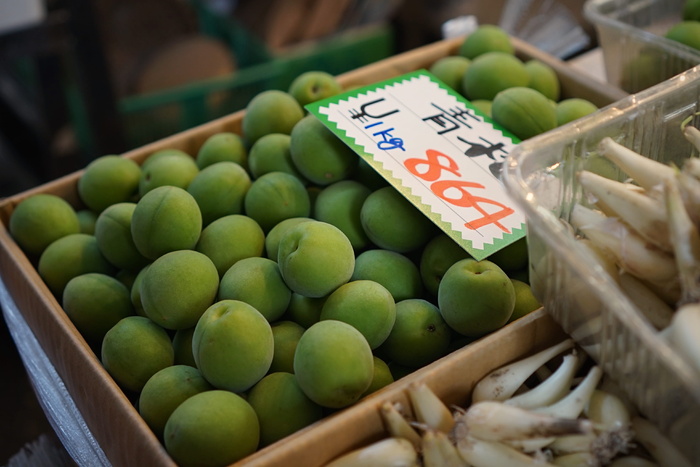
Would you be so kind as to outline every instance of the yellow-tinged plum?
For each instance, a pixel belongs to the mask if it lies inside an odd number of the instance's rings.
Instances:
[[[178,250],[194,248],[200,236],[202,228],[202,216],[196,200],[184,189],[172,186],[164,186],[152,190],[139,200],[132,215],[131,230],[134,243],[141,254],[149,259],[153,260],[166,253]]]
[[[260,447],[267,446],[323,418],[323,408],[309,399],[301,389],[294,375],[287,372],[273,372],[263,378],[249,391],[247,400],[256,412],[260,426]]]
[[[75,233],[57,239],[44,250],[39,259],[38,268],[39,274],[55,296],[60,298],[67,283],[74,277],[87,273],[102,273],[108,275],[113,275],[117,269],[108,261],[100,251],[95,237],[87,234]]]
[[[274,350],[274,340],[270,324],[261,313],[252,306],[244,302],[236,300],[220,300],[206,310],[195,327],[192,344],[193,353],[197,366],[207,380],[215,387],[234,392],[243,392],[249,389],[267,374],[272,361]]]
[[[396,317],[396,305],[390,292],[383,286],[377,282],[366,280],[355,280],[342,285],[329,295],[322,308],[320,320],[336,320],[348,323],[360,331],[367,340],[371,348],[375,349],[384,342],[393,328]]]
[[[231,464],[244,458],[257,450],[260,438],[260,425],[255,411],[244,398],[230,391],[212,390],[195,394],[184,401],[173,411],[164,428],[164,442],[167,452],[180,467],[217,467]]]
[[[318,221],[300,223],[288,231],[280,241],[278,249],[278,264],[283,278],[288,287],[294,292],[310,297],[322,297],[329,294],[349,280],[353,272],[355,263],[354,251],[349,240],[341,230],[330,224]]]
[[[358,166],[358,155],[329,129],[315,115],[308,115],[297,123],[291,133],[291,157],[298,171],[307,179],[313,183],[321,186],[325,186],[351,177]]]
[[[364,397],[377,391],[394,382],[394,378],[388,365],[386,362],[375,355],[373,356],[374,368],[372,381],[367,389],[361,397]]]
[[[77,184],[79,196],[85,205],[94,212],[99,213],[113,204],[124,202],[131,202],[138,193],[141,168],[137,163],[130,159],[116,155],[106,155],[93,160],[86,167]]]
[[[75,210],[67,201],[55,195],[49,194],[35,194],[24,199],[16,206],[10,217],[9,230],[12,237],[27,255],[37,257],[41,255],[46,247],[54,241],[67,235],[80,233],[79,219]]]
[[[370,242],[368,237],[363,228],[360,215],[363,203],[370,194],[371,190],[358,182],[351,180],[343,180],[330,185],[322,189],[315,200],[313,217],[320,221],[329,223],[339,228],[349,239],[356,252],[365,248]]]
[[[165,426],[168,419],[172,413],[179,405],[190,397],[205,391],[214,389],[202,376],[196,368],[186,365],[173,365],[156,372],[146,383],[142,389],[138,401],[138,409],[141,416],[158,438],[162,439]]]
[[[230,132],[218,132],[208,137],[198,151],[195,161],[199,169],[201,170],[211,165],[221,162],[231,162],[236,163],[245,168],[247,167],[247,152],[243,140],[240,135]]]
[[[305,330],[303,326],[293,321],[285,320],[276,322],[271,325],[273,334],[274,344],[274,354],[272,363],[270,367],[269,373],[280,372],[294,373],[293,364],[294,355],[298,342]]]
[[[304,116],[304,110],[293,96],[286,92],[279,90],[269,90],[258,93],[248,104],[242,122],[243,135],[249,144],[253,145],[258,139],[267,134],[274,133],[290,134],[295,126]]]
[[[136,316],[131,316],[122,319],[106,333],[102,342],[101,353],[101,361],[106,370],[122,388],[138,393],[152,376],[162,369],[173,365],[174,359],[174,353],[170,337],[164,329],[146,317]]]
[[[214,221],[203,229],[195,249],[209,257],[216,267],[220,278],[238,261],[246,258],[262,256],[265,246],[265,235],[259,224],[248,216],[235,214],[222,217]]]
[[[515,291],[511,281],[504,271],[493,262],[486,260],[479,261],[469,258],[457,262],[447,270],[440,283],[438,293],[438,308],[445,321],[455,332],[468,337],[475,337],[484,335],[501,327],[507,323],[513,312],[515,304]]]
[[[101,273],[87,273],[73,278],[68,282],[64,290],[62,301],[63,309],[84,338],[91,344],[100,344],[105,334],[122,319],[134,314],[134,308],[131,302],[129,289],[116,278]]]
[[[303,334],[298,343],[294,359],[295,375],[300,387],[311,400],[324,407],[331,408],[341,408],[351,405],[359,399],[371,384],[374,372],[373,354],[364,336],[354,327],[344,322],[333,320],[323,320],[313,325]]]
[[[467,98],[471,100],[480,99],[493,100],[498,93],[506,89],[514,87],[526,87],[531,80],[523,62],[518,58],[511,54],[503,52],[487,52],[474,59],[463,76],[462,87]]]
[[[291,296],[291,291],[287,286],[283,279],[276,262],[270,259],[262,257],[250,257],[239,260],[228,269],[221,279],[218,294],[218,300],[240,300],[252,306],[262,314],[269,322],[273,322],[280,318],[287,309]]]
[[[195,199],[201,211],[203,225],[206,226],[215,220],[228,215],[241,214],[244,208],[243,204],[245,196],[252,183],[250,177],[245,169],[237,163],[224,161],[212,164],[201,170],[190,183],[187,190]]]
[[[301,180],[290,174],[283,172],[269,172],[254,181],[246,194],[244,201],[245,214],[252,218],[267,232],[280,222],[286,219],[294,217],[308,217],[311,212],[311,202],[307,191]]]
[[[380,248],[405,253],[423,246],[437,233],[437,229],[430,219],[391,185],[372,192],[365,200],[361,209],[361,220],[364,231],[372,242]]]
[[[452,332],[435,305],[423,299],[408,299],[396,303],[396,321],[389,336],[378,350],[388,360],[406,367],[415,368],[421,367],[438,359],[446,354],[451,340]]]
[[[389,291],[396,302],[406,299],[420,297],[424,291],[419,269],[413,261],[403,254],[388,250],[380,249],[372,249],[360,253],[356,258],[355,267],[350,280],[371,280],[379,283]]]
[[[206,255],[192,250],[178,250],[163,255],[150,264],[141,281],[140,288],[140,297],[145,315],[164,328],[174,330],[189,328],[196,325],[198,320],[205,311],[215,300],[219,284],[219,278],[215,265]]]
[[[525,87],[513,87],[499,92],[494,98],[492,104],[492,119],[522,140],[530,138],[553,129],[557,126],[556,104],[539,92],[531,88]]]
[[[133,271],[138,271],[148,263],[149,259],[142,255],[134,243],[131,231],[131,223],[136,204],[128,201],[111,205],[101,212],[95,224],[95,230],[94,234],[101,252],[107,260],[118,268]]]

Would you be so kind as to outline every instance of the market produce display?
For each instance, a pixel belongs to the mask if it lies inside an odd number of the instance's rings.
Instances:
[[[77,329],[176,462],[182,465],[227,465],[351,405],[367,395],[540,307],[528,286],[526,242],[524,238],[480,262],[473,259],[313,117],[304,114],[302,103],[338,92],[325,75],[304,75],[286,92],[277,90],[261,93],[248,104],[240,133],[222,132],[210,136],[194,153],[171,148],[154,151],[140,166],[130,159],[111,155],[98,158],[86,167],[78,182],[79,206],[73,207],[55,195],[30,195],[15,207],[8,228]],[[523,139],[558,126],[559,88],[555,73],[543,63],[523,62],[501,46],[474,46],[482,52],[460,57],[461,71],[451,71],[464,94],[495,110],[492,118]],[[596,108],[582,99],[579,110],[563,112],[583,116]],[[501,80],[511,68],[516,81]],[[529,104],[533,112],[521,112]]]
[[[467,405],[447,407],[424,382],[413,382],[407,389],[409,405],[386,401],[379,409],[388,436],[344,454],[328,463],[326,467],[349,467],[371,465],[481,467],[504,466],[692,466],[659,429],[637,412],[632,405],[571,340],[567,339],[532,355],[495,369],[477,382]]]
[[[700,354],[698,350],[696,331],[700,313],[698,306],[700,295],[697,281],[700,262],[700,220],[698,216],[700,177],[697,158],[689,155],[679,168],[665,164],[629,149],[608,137],[600,141],[598,153],[618,166],[629,178],[623,181],[613,180],[586,170],[580,171],[577,176],[585,195],[583,199],[591,203],[578,203],[573,207],[570,223],[579,233],[579,239],[602,265],[614,281],[636,306],[646,321],[695,368],[700,372]],[[685,138],[700,150],[700,131],[694,126],[686,125],[678,129],[677,138]]]

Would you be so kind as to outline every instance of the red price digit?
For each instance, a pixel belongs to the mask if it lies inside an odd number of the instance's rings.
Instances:
[[[413,158],[405,160],[404,164],[409,171],[414,175],[428,181],[434,181],[440,178],[443,170],[446,170],[459,178],[461,176],[458,170],[458,166],[452,158],[444,154],[434,150],[426,150],[426,159]],[[421,166],[427,166],[427,170],[424,172],[420,172],[417,168]],[[444,166],[440,162],[441,157],[447,160],[448,165]]]
[[[414,158],[407,159],[404,164],[412,174],[424,180],[431,182],[430,189],[435,195],[451,204],[462,207],[473,208],[482,214],[481,218],[465,223],[465,227],[475,230],[487,225],[493,224],[505,232],[510,231],[498,221],[514,212],[513,209],[497,201],[472,195],[466,188],[484,189],[483,185],[462,180],[438,180],[444,170],[457,177],[461,177],[457,163],[447,155],[435,150],[426,150],[426,159]],[[498,207],[498,211],[490,213],[481,207],[482,203]],[[450,188],[455,189],[459,193],[459,197],[450,197],[446,193]],[[443,161],[448,165],[443,165]],[[426,168],[422,171],[418,169]]]

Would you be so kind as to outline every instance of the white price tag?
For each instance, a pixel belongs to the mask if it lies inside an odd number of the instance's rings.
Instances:
[[[421,70],[307,105],[307,109],[315,115],[437,225],[468,251],[478,261],[526,235],[525,218],[509,197],[500,180],[501,167],[508,153],[519,141],[514,135],[499,127],[462,97],[425,70]]]

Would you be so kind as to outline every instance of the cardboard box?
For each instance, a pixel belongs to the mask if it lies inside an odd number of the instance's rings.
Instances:
[[[4,200],[0,204],[0,274],[10,294],[73,398],[87,425],[113,465],[169,466],[174,464],[163,447],[80,335],[40,277],[35,267],[10,236],[8,229],[9,219],[16,205],[27,197],[37,193],[50,193],[61,197],[78,207],[77,182],[83,172],[79,171]],[[258,452],[242,462],[254,465],[319,465],[349,448],[363,443],[381,434],[376,404],[384,398],[401,392],[405,384],[415,379],[426,378],[448,403],[467,394],[474,382],[489,370],[561,338],[561,333],[545,313],[541,310],[397,382],[358,405],[340,412]],[[455,53],[464,38],[455,38],[416,49],[342,75],[338,78],[344,86],[366,85],[418,69],[427,68],[438,58]],[[589,78],[570,69],[562,62],[514,38],[513,42],[520,58],[538,58],[554,68],[560,78],[563,97],[583,97],[600,106],[609,104],[625,96],[621,90]],[[157,149],[176,148],[193,155],[210,135],[223,131],[240,132],[243,110],[128,152],[123,155],[140,163]]]

